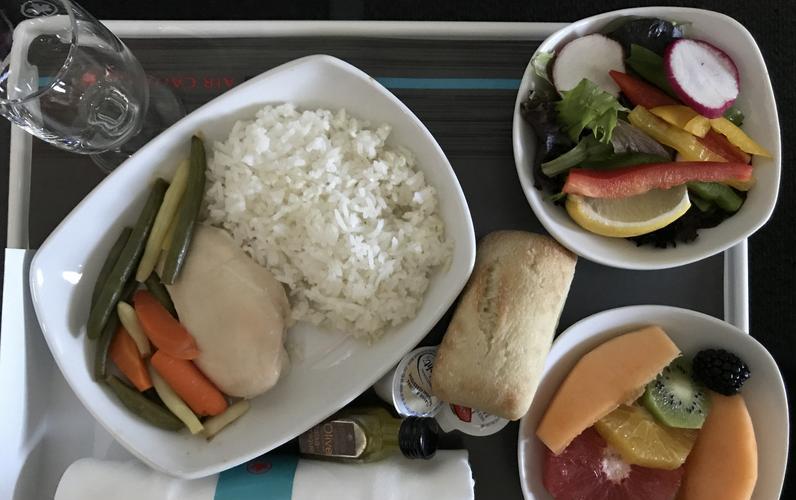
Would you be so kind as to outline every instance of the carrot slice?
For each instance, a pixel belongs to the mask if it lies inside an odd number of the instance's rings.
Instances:
[[[631,102],[635,106],[639,105],[645,108],[650,109],[662,106],[675,105],[680,104],[674,99],[655,87],[639,79],[625,73],[613,70],[609,70],[609,74],[620,88],[622,92]]]
[[[157,350],[150,359],[151,365],[166,382],[191,409],[196,415],[207,415],[214,416],[224,412],[227,408],[228,404],[224,396],[206,376],[190,361],[176,358],[161,350]]]
[[[117,330],[111,343],[109,349],[109,356],[122,373],[129,379],[138,390],[142,392],[152,387],[152,382],[146,367],[135,342],[124,327],[120,326]]]
[[[150,292],[143,290],[138,290],[134,297],[134,308],[145,334],[156,347],[174,357],[185,360],[189,360],[197,358],[200,352],[194,338],[190,334]]]

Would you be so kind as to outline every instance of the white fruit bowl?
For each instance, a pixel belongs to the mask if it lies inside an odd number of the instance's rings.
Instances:
[[[354,399],[383,375],[426,335],[451,305],[469,277],[475,259],[475,241],[472,220],[459,183],[442,150],[420,120],[391,93],[358,68],[330,56],[319,55],[300,58],[258,76],[197,109],[146,145],[92,191],[50,235],[31,262],[30,287],[40,326],[56,362],[69,385],[91,414],[128,450],[156,470],[187,478],[206,476],[237,465],[288,441]],[[297,348],[291,367],[272,390],[252,400],[249,412],[209,442],[185,432],[173,433],[156,428],[129,412],[109,390],[91,379],[93,348],[84,337],[91,293],[102,262],[122,227],[135,221],[155,176],[170,179],[179,160],[186,157],[191,135],[200,131],[208,142],[225,139],[236,120],[249,119],[266,103],[292,102],[303,108],[322,107],[330,109],[346,108],[352,115],[377,123],[392,124],[391,145],[404,145],[415,153],[418,167],[438,192],[439,212],[454,247],[450,265],[434,273],[416,317],[386,331],[382,338],[370,345],[341,333],[300,323],[291,328],[287,340]]]
[[[693,355],[701,349],[719,347],[738,354],[750,368],[751,376],[741,391],[752,419],[758,450],[758,478],[752,500],[768,500],[779,498],[783,483],[788,455],[789,421],[787,400],[783,380],[774,360],[765,348],[751,336],[728,323],[698,312],[667,306],[642,305],[614,309],[595,314],[571,326],[556,339],[546,361],[542,378],[530,409],[521,421],[518,440],[518,457],[521,486],[525,500],[552,500],[542,484],[542,461],[544,454],[544,445],[535,435],[536,428],[550,401],[560,385],[579,359],[589,351],[611,338],[647,325],[661,326],[683,353]]]
[[[775,207],[779,186],[781,163],[780,133],[775,100],[767,69],[761,53],[751,34],[738,22],[723,14],[699,9],[672,7],[646,7],[621,10],[602,14],[578,21],[554,33],[539,46],[536,53],[554,51],[575,38],[599,31],[611,21],[623,16],[655,17],[688,23],[687,34],[690,38],[701,38],[721,48],[734,59],[741,76],[741,93],[736,105],[746,113],[743,129],[772,153],[773,159],[755,157],[753,161],[757,182],[740,211],[714,228],[699,230],[699,237],[691,243],[679,243],[676,248],[661,249],[648,246],[639,247],[627,239],[603,237],[589,232],[577,225],[562,207],[544,199],[545,193],[535,188],[531,169],[536,153],[536,140],[533,130],[521,116],[519,107],[533,88],[534,73],[530,62],[525,71],[516,100],[512,131],[515,163],[523,190],[534,213],[549,233],[563,245],[584,258],[612,267],[643,270],[669,268],[688,264],[720,253],[750,236],[768,220]]]

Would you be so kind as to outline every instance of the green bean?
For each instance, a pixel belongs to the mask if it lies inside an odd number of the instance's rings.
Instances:
[[[161,277],[163,284],[173,284],[186,258],[204,195],[206,162],[206,156],[203,142],[198,136],[193,136],[191,144],[190,167],[187,186],[176,215],[174,235],[166,254],[164,269]]]
[[[712,182],[689,182],[688,189],[704,200],[712,202],[722,209],[727,212],[733,213],[737,211],[743,203],[743,199],[730,187],[723,184]]]
[[[108,350],[111,342],[119,325],[119,319],[117,314],[112,314],[106,323],[96,343],[94,361],[94,380],[99,381],[103,380],[107,373],[107,366]],[[132,280],[125,286],[120,300],[129,300],[137,288],[138,283]]]
[[[125,227],[119,235],[116,241],[109,251],[103,264],[99,272],[94,288],[91,299],[91,308],[93,308],[106,280],[128,240],[133,228]]]
[[[175,308],[167,289],[161,282],[156,273],[151,273],[145,282],[146,287],[155,298],[159,302],[177,319],[179,319]]]
[[[155,183],[134,227],[132,232],[117,261],[110,272],[93,308],[90,313],[87,325],[87,334],[90,339],[97,339],[109,317],[114,313],[122,292],[123,288],[134,271],[142,254],[150,230],[162,200],[168,184],[162,179],[158,179]]]
[[[671,161],[669,158],[654,154],[635,152],[626,152],[622,153],[617,153],[605,159],[590,161],[585,161],[578,166],[583,168],[594,169],[613,169],[644,164],[657,163],[667,163]]]
[[[169,411],[165,408],[155,403],[136,390],[128,386],[117,377],[111,375],[104,380],[123,404],[133,413],[150,423],[160,428],[171,431],[177,431],[184,427],[183,423]]]

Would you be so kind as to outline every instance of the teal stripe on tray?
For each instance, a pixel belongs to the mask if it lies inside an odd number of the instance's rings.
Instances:
[[[520,85],[521,79],[491,78],[422,78],[400,77],[377,77],[376,80],[387,88],[394,89],[422,89],[426,90],[433,89],[458,90],[517,90]]]

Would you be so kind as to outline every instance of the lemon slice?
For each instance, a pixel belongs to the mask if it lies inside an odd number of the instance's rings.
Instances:
[[[614,199],[592,198],[571,194],[567,196],[566,209],[572,219],[579,225],[590,232],[609,237],[632,237],[652,232],[668,225],[686,213],[691,206],[686,185],[666,190],[653,190],[643,194],[625,198]]]

